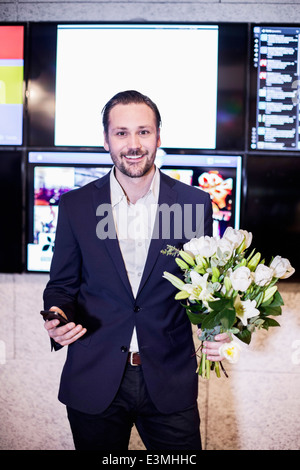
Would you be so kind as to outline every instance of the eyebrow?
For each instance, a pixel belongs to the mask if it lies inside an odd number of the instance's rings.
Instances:
[[[149,124],[147,125],[142,125],[138,126],[138,129],[142,129],[150,127],[154,127],[153,126]],[[125,126],[115,126],[117,127],[113,128],[113,130],[118,129],[125,130],[129,128]]]
[[[113,128],[112,127],[111,132],[118,131],[124,131],[128,130],[128,127],[122,126],[117,126]],[[147,129],[151,128],[155,128],[155,126],[151,125],[141,125],[136,128],[139,130]]]

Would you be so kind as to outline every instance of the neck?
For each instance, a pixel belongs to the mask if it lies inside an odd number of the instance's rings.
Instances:
[[[126,175],[121,172],[115,167],[115,174],[116,178],[123,189],[126,195],[128,200],[133,204],[134,204],[149,191],[151,184],[155,171],[155,167],[154,164],[147,173],[141,177],[137,177],[133,178]]]

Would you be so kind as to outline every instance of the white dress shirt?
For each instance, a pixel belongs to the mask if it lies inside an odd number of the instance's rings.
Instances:
[[[158,202],[160,179],[160,175],[158,169],[156,168],[149,191],[134,204],[130,203],[124,191],[115,176],[114,168],[113,167],[110,177],[111,199],[113,215],[120,248],[134,297],[136,297],[146,261],[151,240]],[[139,352],[136,329],[134,328],[129,351],[135,352]]]

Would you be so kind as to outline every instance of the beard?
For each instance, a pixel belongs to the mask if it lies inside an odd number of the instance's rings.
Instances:
[[[138,178],[142,177],[149,172],[153,166],[156,154],[156,152],[150,155],[148,151],[136,150],[130,150],[126,154],[122,153],[118,156],[111,152],[110,154],[113,162],[116,167],[123,174],[129,177],[134,178]],[[143,156],[143,160],[135,162],[133,158],[132,161],[127,161],[126,156],[139,157]]]

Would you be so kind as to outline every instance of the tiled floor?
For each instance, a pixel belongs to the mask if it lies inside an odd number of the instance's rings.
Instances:
[[[214,377],[208,382],[200,379],[199,402],[203,447],[208,450],[300,449],[300,293],[299,284],[284,281],[280,285],[280,291],[285,302],[282,315],[279,319],[281,326],[267,332],[263,330],[257,333],[249,347],[245,347],[238,365],[225,366],[230,377],[218,379]],[[42,307],[42,294],[48,275],[38,274],[26,274],[20,275],[0,274],[0,450],[23,450],[74,449],[64,406],[56,400],[61,368],[64,362],[65,350],[50,353],[48,337],[38,312]],[[134,429],[129,449],[144,449],[143,445]]]

